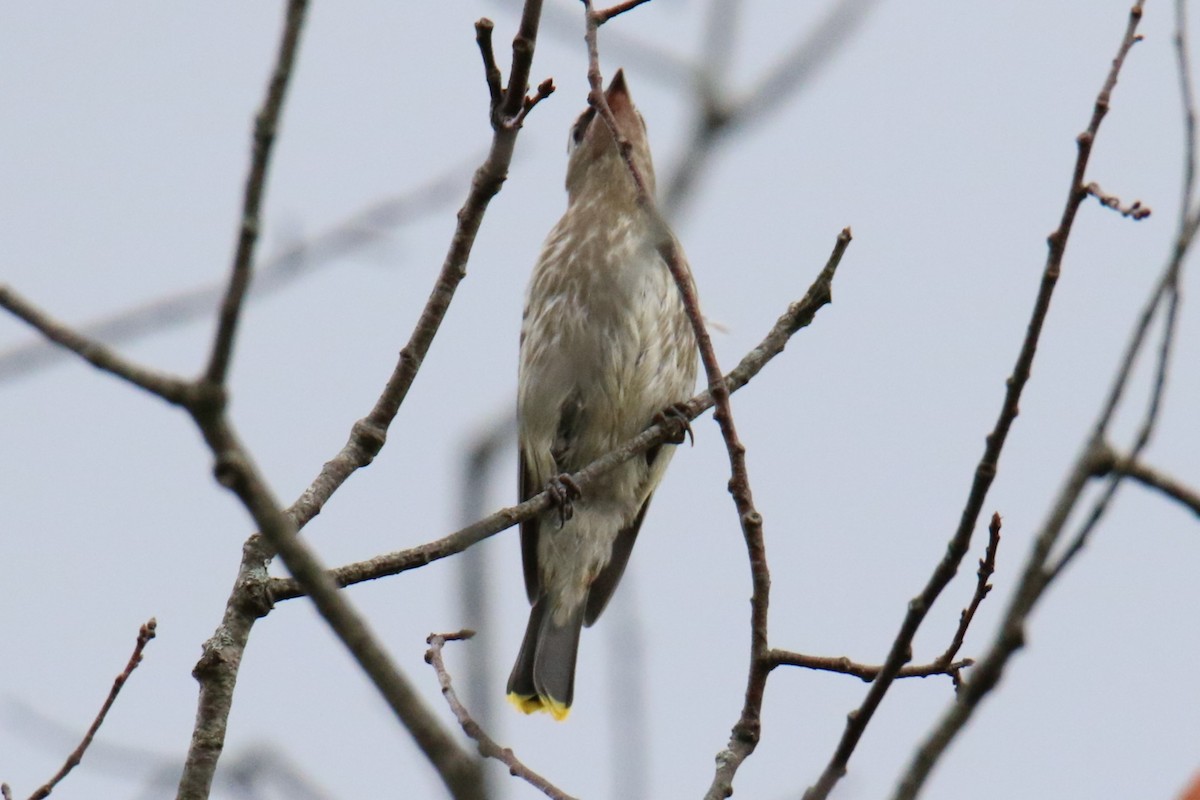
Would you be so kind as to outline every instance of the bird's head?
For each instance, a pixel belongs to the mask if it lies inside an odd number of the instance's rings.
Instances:
[[[572,128],[568,145],[570,153],[567,172],[566,185],[571,203],[583,195],[615,193],[632,198],[635,194],[635,185],[609,127],[592,106],[578,117]],[[632,157],[646,185],[647,191],[653,195],[655,186],[653,168],[644,120],[632,101],[623,71],[618,69],[605,92],[605,97],[616,121],[621,136],[630,143]]]

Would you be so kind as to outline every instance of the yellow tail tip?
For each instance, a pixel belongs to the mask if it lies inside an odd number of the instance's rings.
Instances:
[[[564,721],[570,713],[570,706],[547,696],[535,695],[531,696],[514,693],[507,694],[508,701],[523,713],[530,714],[541,711],[547,712],[557,721]]]

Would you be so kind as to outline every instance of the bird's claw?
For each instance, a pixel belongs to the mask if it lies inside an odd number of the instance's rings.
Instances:
[[[553,503],[559,509],[560,529],[573,515],[573,501],[581,496],[581,491],[579,487],[569,474],[563,473],[549,480],[546,489]]]
[[[667,428],[666,442],[676,445],[682,444],[685,438],[694,446],[694,435],[690,422],[686,403],[674,403],[655,415],[654,422]]]

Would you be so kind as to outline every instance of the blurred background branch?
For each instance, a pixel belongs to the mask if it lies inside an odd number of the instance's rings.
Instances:
[[[451,203],[471,173],[464,162],[428,183],[388,198],[374,201],[316,234],[285,245],[274,255],[257,265],[249,293],[250,300],[263,299],[286,288],[307,276],[391,239],[399,229],[441,212]],[[167,331],[181,325],[210,320],[222,297],[225,286],[223,280],[158,298],[73,326],[77,332],[90,339],[114,346]],[[21,378],[70,358],[69,354],[41,336],[0,350],[0,383]]]

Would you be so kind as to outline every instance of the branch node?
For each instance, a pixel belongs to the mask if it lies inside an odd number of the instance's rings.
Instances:
[[[201,377],[188,385],[183,399],[185,407],[195,418],[209,420],[214,419],[222,415],[227,407],[228,399],[228,394],[224,385]]]
[[[365,456],[365,465],[371,463],[376,455],[380,452],[386,442],[387,436],[386,428],[379,424],[373,419],[368,416],[355,422],[352,428],[351,437],[361,448]]]
[[[247,465],[242,457],[235,450],[217,453],[213,468],[213,475],[218,484],[237,493],[239,488],[244,484]]]

